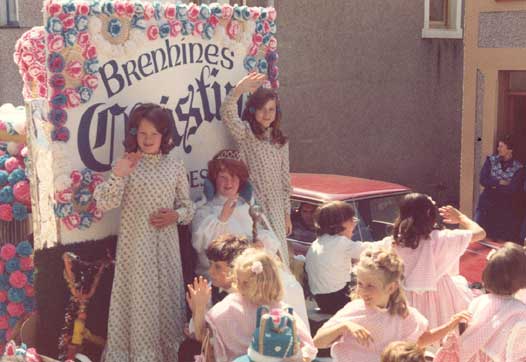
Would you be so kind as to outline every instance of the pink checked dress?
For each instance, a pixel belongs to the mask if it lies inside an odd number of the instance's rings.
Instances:
[[[438,351],[434,360],[436,362],[526,362],[526,304],[510,296],[500,296],[492,294],[488,294],[476,298],[470,303],[469,311],[474,315],[468,327],[460,337],[454,334],[448,335],[443,347]]]
[[[466,309],[473,298],[473,295],[467,286],[456,282],[456,275],[458,271],[459,260],[466,250],[472,238],[472,232],[467,230],[435,230],[431,232],[429,239],[420,241],[419,246],[415,249],[393,245],[394,250],[403,259],[405,267],[403,285],[409,304],[417,309],[428,319],[430,328],[434,328],[448,322],[453,315]]]
[[[251,342],[253,333],[256,327],[256,318],[258,306],[249,302],[238,293],[233,293],[225,297],[222,301],[218,303],[207,313],[205,318],[208,325],[212,329],[214,356],[216,362],[229,362],[240,356],[245,355]],[[296,314],[296,323],[297,333],[300,341],[303,357],[309,360],[313,360],[316,356],[317,350],[314,345],[310,332],[300,318]],[[268,307],[272,308],[283,308],[285,304],[280,302]]]
[[[381,354],[386,347],[390,342],[402,340],[412,341],[416,342],[421,335],[428,329],[428,323],[425,317],[420,314],[417,310],[411,307],[409,309],[409,314],[406,318],[396,315],[391,315],[386,309],[370,308],[365,306],[363,300],[359,299],[350,302],[325,323],[323,327],[329,327],[343,322],[350,321],[360,325],[369,331],[373,339],[373,343],[368,346],[364,346],[358,343],[354,337],[346,333],[331,346],[331,356],[334,362],[367,362],[380,361]]]

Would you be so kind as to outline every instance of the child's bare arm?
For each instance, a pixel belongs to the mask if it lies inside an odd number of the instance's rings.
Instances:
[[[433,343],[437,342],[441,340],[462,322],[468,321],[471,317],[471,313],[464,311],[454,315],[449,322],[443,325],[428,331],[424,332],[420,337],[417,342],[420,347],[424,347]]]
[[[457,209],[452,206],[448,205],[440,208],[439,211],[440,215],[444,218],[444,222],[448,224],[459,224],[459,228],[472,231],[473,235],[472,236],[471,242],[482,240],[487,236],[483,228],[479,226],[476,222],[472,220]]]
[[[363,327],[358,324],[351,322],[341,322],[327,327],[323,327],[319,330],[314,338],[314,343],[317,348],[321,349],[328,348],[339,338],[346,332],[348,332],[361,344],[367,346],[373,341],[369,331]]]

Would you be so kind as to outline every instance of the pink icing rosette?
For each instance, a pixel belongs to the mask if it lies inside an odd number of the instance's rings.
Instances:
[[[64,92],[65,95],[67,100],[67,104],[66,102],[67,107],[72,108],[78,107],[80,104],[80,96],[76,90],[71,88],[67,88]]]
[[[61,219],[64,224],[69,230],[73,230],[77,228],[80,223],[80,215],[76,212],[73,213],[66,217]]]
[[[176,8],[174,4],[169,4],[166,6],[165,13],[165,17],[170,20],[174,20],[176,16]]]
[[[88,15],[90,10],[89,5],[86,3],[82,2],[78,2],[77,5],[77,14],[80,15]]]
[[[73,28],[75,25],[75,19],[73,15],[69,14],[61,14],[59,17],[59,18],[62,22],[63,26],[63,29],[67,30]]]
[[[34,54],[27,51],[26,52],[22,52],[21,57],[22,62],[27,66],[32,63],[35,62],[35,58]]]
[[[277,16],[277,12],[276,12],[275,8],[271,7],[269,8],[267,8],[267,12],[268,18],[270,21],[275,21]]]
[[[70,177],[72,184],[73,187],[77,187],[81,184],[83,177],[80,171],[76,170],[75,170],[71,172]]]
[[[214,27],[219,23],[219,19],[214,15],[211,15],[208,20],[208,23]]]
[[[29,153],[27,146],[24,145],[21,150],[20,153],[21,156],[23,157],[27,157]]]
[[[65,71],[69,76],[75,79],[80,79],[83,73],[83,65],[80,61],[76,60],[74,60],[69,62],[66,66]]]
[[[10,157],[5,163],[5,167],[6,171],[10,173],[17,168],[21,167],[20,166],[20,163],[18,159],[15,157]]]
[[[90,40],[90,37],[88,32],[79,32],[77,36],[77,42],[81,47],[85,47],[89,44]]]
[[[64,47],[64,39],[62,35],[58,34],[49,34],[47,42],[48,50],[51,52],[60,52]]]
[[[261,34],[257,33],[255,33],[252,38],[252,41],[254,45],[259,46],[262,44],[263,40],[263,36]]]
[[[238,35],[240,31],[240,25],[238,21],[234,20],[233,20],[229,22],[226,29],[227,34],[231,39],[235,39]]]
[[[52,2],[48,2],[46,5],[46,10],[50,17],[58,16],[58,15],[62,13],[62,7],[60,4]]]
[[[124,16],[128,13],[126,13],[126,8],[125,4],[121,1],[116,1],[114,4],[115,13],[120,16]]]
[[[23,304],[10,302],[7,306],[7,310],[10,316],[19,317],[23,315],[25,311],[24,308]]]
[[[82,85],[88,88],[93,89],[97,88],[98,84],[98,79],[95,75],[91,74],[86,74],[82,79]]]
[[[0,316],[0,328],[1,330],[5,330],[9,328],[8,317],[7,315],[3,315],[5,316]]]
[[[260,14],[260,10],[256,7],[251,7],[250,9],[249,7],[250,17],[253,20],[257,20],[259,18]]]
[[[145,20],[149,20],[150,19],[154,16],[155,12],[155,10],[152,5],[152,4],[148,2],[144,4],[144,13],[143,15]]]
[[[73,197],[73,191],[69,188],[64,190],[58,191],[55,194],[55,200],[60,203],[69,203],[72,201]]]
[[[196,21],[194,24],[194,35],[201,35],[203,31],[204,27],[204,23],[200,21]]]
[[[253,44],[249,47],[248,54],[248,55],[252,56],[256,56],[257,53],[259,49],[258,45],[254,44]]]
[[[155,25],[150,25],[147,30],[147,36],[149,40],[156,40],[159,36],[159,28]]]
[[[273,36],[272,36],[269,41],[268,46],[268,50],[271,51],[275,51],[277,48],[277,39]]]
[[[32,270],[34,266],[33,263],[33,258],[30,256],[26,257],[24,257],[20,258],[20,267],[22,271],[28,271]]]
[[[3,303],[7,301],[7,291],[0,291],[0,303]]]
[[[221,8],[222,12],[221,13],[222,19],[229,20],[231,19],[233,13],[233,9],[231,5],[229,4],[223,4]]]
[[[263,32],[266,33],[270,32],[271,28],[269,22],[267,21],[263,21]]]
[[[188,8],[187,12],[187,16],[190,21],[194,22],[198,19],[200,11],[198,6],[196,4],[192,3]]]
[[[125,3],[126,12],[126,16],[130,18],[135,14],[135,7],[133,3],[128,1],[128,2]]]
[[[180,21],[176,20],[177,21],[171,21],[169,22],[170,28],[170,35],[173,37],[175,37],[180,34],[180,33],[182,29],[182,25]]]
[[[46,98],[47,96],[47,88],[44,84],[40,84],[39,87],[38,93],[39,97]]]
[[[40,64],[32,64],[28,69],[28,73],[32,78],[40,80],[45,79],[45,71],[44,67]],[[42,78],[42,75],[44,75],[44,78]]]
[[[91,59],[95,58],[97,54],[96,47],[93,45],[87,45],[84,50],[83,53],[83,57],[87,59]]]
[[[34,287],[29,284],[26,284],[24,288],[25,290],[26,296],[31,297],[32,297],[36,294],[35,293]]]
[[[103,213],[101,210],[96,207],[96,203],[94,202],[90,204],[88,208],[88,212],[92,214],[94,219],[94,220],[98,221],[102,219]]]
[[[5,261],[7,261],[13,258],[16,254],[16,248],[13,244],[7,243],[9,244],[6,244],[0,248],[0,257]],[[0,207],[3,206],[5,205],[0,205]]]
[[[23,180],[18,182],[13,186],[13,193],[16,200],[22,203],[27,205],[31,203],[30,188],[29,182],[27,180]]]
[[[17,270],[10,274],[9,279],[9,281],[10,285],[16,288],[23,288],[27,283],[27,276],[22,272]]]

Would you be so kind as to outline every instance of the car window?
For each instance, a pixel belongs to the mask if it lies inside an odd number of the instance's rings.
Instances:
[[[314,241],[317,238],[314,226],[314,212],[318,204],[296,201],[298,200],[291,200],[291,210],[292,232],[289,238],[300,241],[310,243]]]
[[[351,240],[358,241],[374,241],[373,237],[370,230],[367,220],[365,210],[361,210],[359,206],[361,205],[360,203],[355,201],[351,201],[350,204],[353,205],[355,211],[355,215],[359,220],[353,231],[353,234]]]
[[[391,195],[357,201],[357,208],[361,215],[367,230],[370,234],[373,240],[380,240],[392,233],[392,226],[398,214],[398,205],[403,196],[404,195]]]

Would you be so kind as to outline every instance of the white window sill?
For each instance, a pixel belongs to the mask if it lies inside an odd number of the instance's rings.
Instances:
[[[422,38],[433,38],[456,39],[462,39],[463,37],[463,29],[443,29],[427,28],[429,29],[424,28],[423,30],[422,28]]]

